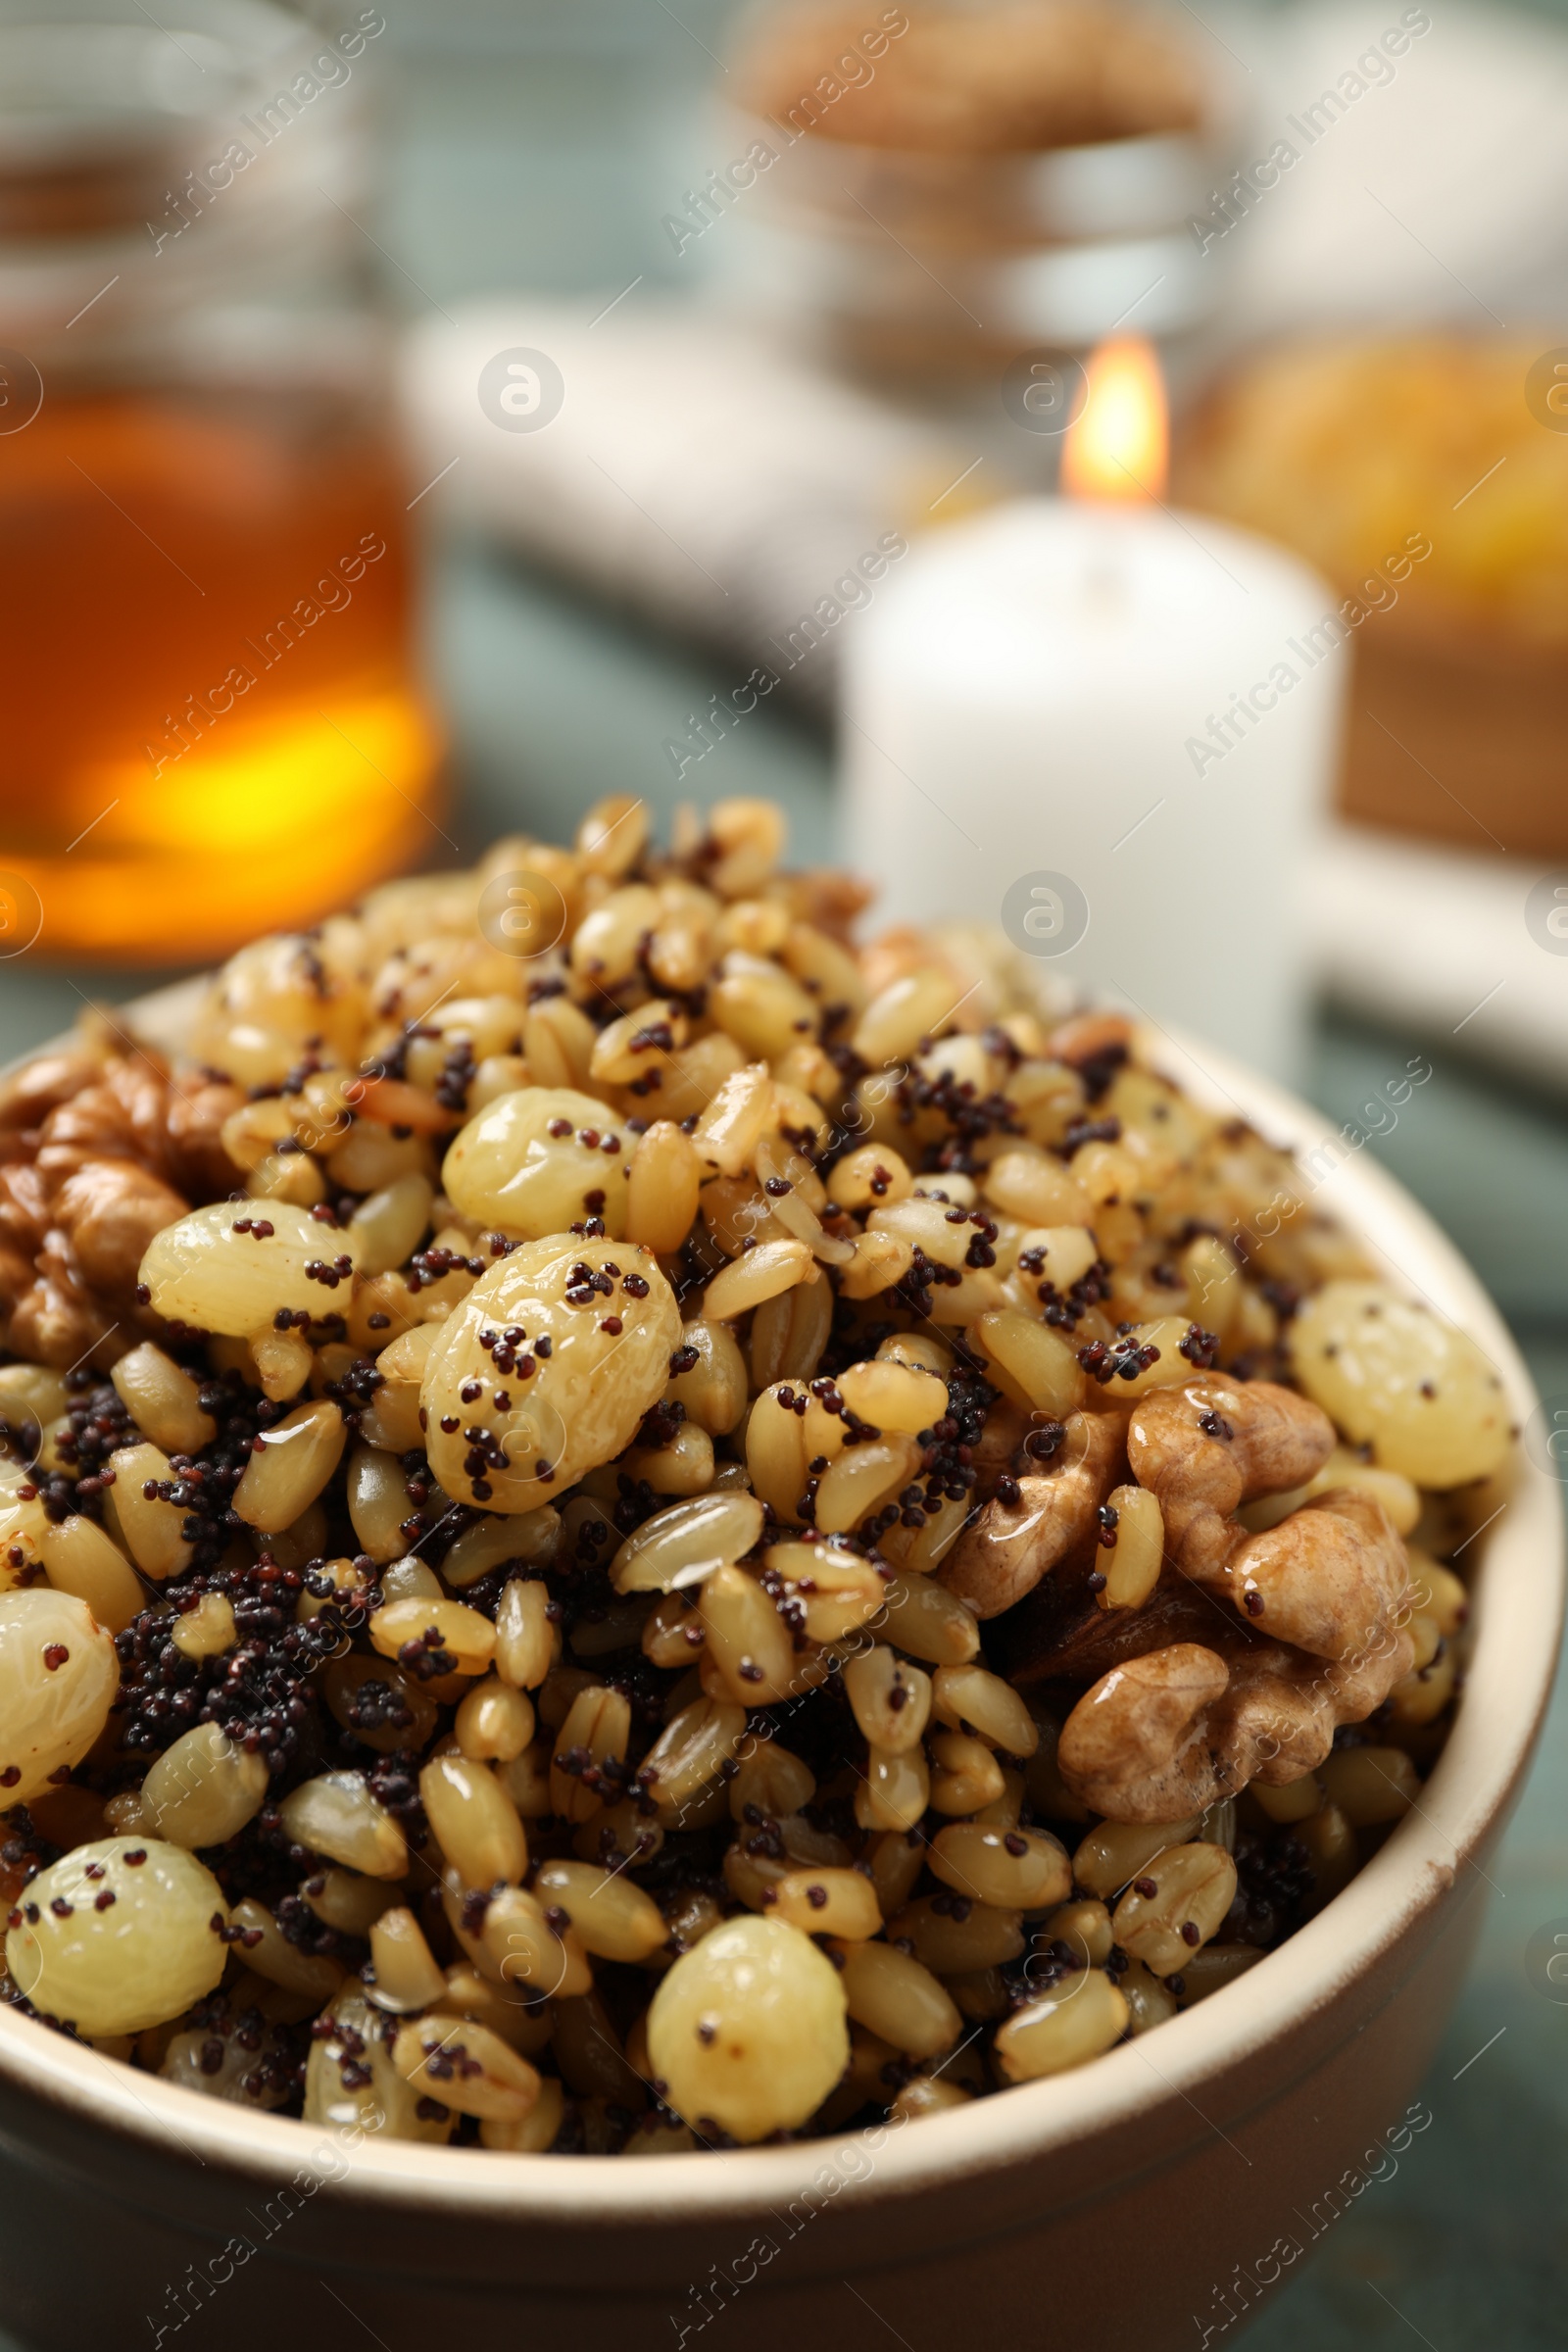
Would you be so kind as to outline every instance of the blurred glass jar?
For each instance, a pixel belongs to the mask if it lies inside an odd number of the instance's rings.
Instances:
[[[362,59],[386,25],[372,7],[331,34],[270,0],[180,0],[154,16],[131,0],[0,0],[0,955],[38,941],[40,953],[172,963],[218,955],[260,928],[305,923],[422,849],[438,792],[439,738],[412,669],[405,483],[392,437],[391,357],[369,271],[374,251],[353,218],[367,200],[369,149]]]
[[[1190,226],[1229,169],[1243,106],[1235,77],[1195,53],[1189,19],[1154,5],[1102,6],[1088,0],[948,0],[912,12],[875,0],[754,0],[737,21],[719,139],[739,166],[713,172],[687,199],[693,236],[734,209],[726,237],[713,240],[713,268],[732,303],[799,328],[832,360],[907,388],[974,380],[1040,347],[1088,347],[1122,324],[1164,339],[1200,327],[1218,304],[1223,278]]]

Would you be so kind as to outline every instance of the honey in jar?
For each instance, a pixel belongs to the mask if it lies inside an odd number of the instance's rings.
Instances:
[[[390,430],[388,341],[364,280],[364,127],[357,90],[370,30],[324,37],[287,10],[212,2],[181,17],[201,29],[172,47],[144,14],[90,0],[64,18],[52,2],[47,25],[0,23],[0,932],[37,929],[37,953],[166,964],[214,956],[261,929],[305,922],[430,847],[439,780],[439,739],[412,664],[408,483]],[[7,138],[6,103],[42,118],[44,133]],[[316,80],[315,117],[271,101]],[[57,80],[71,103],[45,104]]]

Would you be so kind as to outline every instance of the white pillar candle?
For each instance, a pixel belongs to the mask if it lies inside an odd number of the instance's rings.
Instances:
[[[1153,509],[1042,499],[1009,504],[920,542],[846,644],[843,744],[850,859],[881,888],[880,907],[892,919],[947,915],[1000,922],[1016,944],[1083,992],[1210,1039],[1281,1079],[1299,1074],[1308,960],[1298,896],[1335,762],[1348,657],[1329,586],[1281,550],[1205,518]]]

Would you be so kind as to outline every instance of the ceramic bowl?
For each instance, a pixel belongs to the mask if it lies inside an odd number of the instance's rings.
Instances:
[[[599,2352],[742,2344],[751,2352],[900,2345],[923,2352],[982,2324],[992,2341],[1202,2349],[1292,2276],[1383,2158],[1430,2121],[1416,2094],[1476,1943],[1493,1853],[1518,1792],[1548,1695],[1563,1605],[1560,1493],[1540,1440],[1522,1451],[1509,1503],[1474,1545],[1477,1644],[1452,1736],[1415,1809],[1342,1894],[1243,1979],[1151,2034],[1076,2071],[911,2125],[724,2156],[573,2159],[347,2140],[326,2128],[235,2110],[129,2070],[11,2012],[0,2012],[0,2211],[6,2218],[5,2324],[37,2352],[74,2352],[94,2339],[247,2352],[501,2341]],[[1364,1151],[1354,1152],[1314,1114],[1208,1051],[1184,1051],[1156,1036],[1153,1057],[1208,1103],[1229,1106],[1308,1156],[1320,1204],[1356,1232],[1391,1276],[1468,1329],[1499,1368],[1522,1427],[1537,1401],[1500,1318],[1452,1248]]]

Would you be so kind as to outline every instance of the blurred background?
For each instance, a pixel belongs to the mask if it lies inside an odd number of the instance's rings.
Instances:
[[[1442,0],[1124,8],[1110,0],[397,0],[298,9],[250,0],[0,0],[0,1060],[268,927],[306,922],[390,870],[463,862],[503,830],[564,838],[603,793],[639,793],[665,828],[679,804],[764,792],[786,805],[797,860],[846,857],[880,884],[891,916],[954,909],[1004,924],[1052,988],[1114,995],[1295,1083],[1431,1206],[1499,1298],[1552,1407],[1568,1395],[1568,6],[1534,14]],[[1568,1996],[1529,1957],[1540,1929],[1568,1927],[1568,1724],[1562,1704],[1499,1869],[1483,1956],[1426,2093],[1434,2124],[1250,2324],[1259,2347],[1557,2342],[1568,2268]]]

